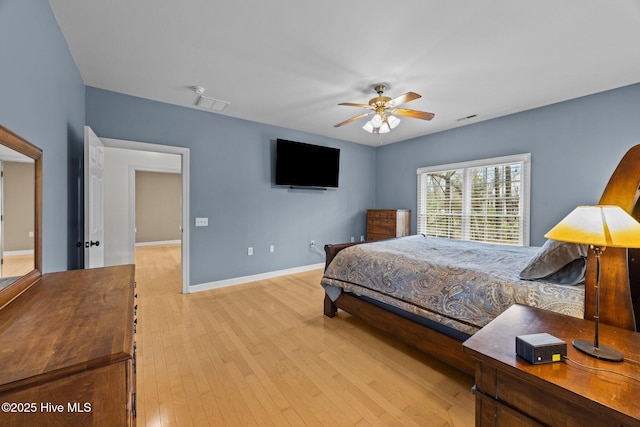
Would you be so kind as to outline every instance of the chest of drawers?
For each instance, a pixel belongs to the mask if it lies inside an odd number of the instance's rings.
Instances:
[[[404,209],[369,209],[367,212],[367,241],[376,240],[380,240],[389,238],[406,236],[410,234],[410,210]]]
[[[135,342],[135,312],[134,265],[121,266],[46,274],[24,294],[0,311],[0,367],[0,402],[4,404],[0,419],[1,426],[52,425],[95,426],[135,426],[136,367]]]

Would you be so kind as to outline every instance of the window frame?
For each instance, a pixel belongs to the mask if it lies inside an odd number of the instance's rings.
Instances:
[[[417,233],[423,233],[427,230],[421,230],[421,217],[426,215],[426,197],[421,195],[422,186],[421,181],[425,174],[458,170],[463,170],[462,209],[462,223],[461,232],[463,236],[462,240],[469,240],[469,224],[471,213],[471,206],[470,170],[476,168],[495,167],[519,163],[521,168],[520,177],[520,189],[519,206],[521,219],[519,223],[520,242],[514,243],[503,243],[524,246],[529,246],[530,242],[530,193],[531,171],[531,152],[513,155],[488,158],[455,163],[422,167],[417,169]]]

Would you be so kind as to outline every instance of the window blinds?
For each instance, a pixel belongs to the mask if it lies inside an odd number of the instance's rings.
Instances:
[[[521,155],[481,160],[455,164],[421,168],[417,170],[418,179],[417,222],[418,232],[431,236],[488,242],[522,245],[529,245],[529,205],[530,153]]]

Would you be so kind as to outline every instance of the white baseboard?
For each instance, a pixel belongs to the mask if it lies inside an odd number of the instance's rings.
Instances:
[[[27,255],[32,255],[34,254],[34,250],[30,249],[32,250],[24,250],[8,251],[4,251],[3,254],[4,256]]]
[[[189,286],[189,293],[199,292],[247,283],[298,273],[324,268],[325,264],[323,263],[309,265],[282,270],[235,278],[200,284]]]
[[[165,245],[180,244],[182,240],[170,240],[166,241],[161,241],[145,242],[141,242],[135,243],[135,246],[146,246]]]

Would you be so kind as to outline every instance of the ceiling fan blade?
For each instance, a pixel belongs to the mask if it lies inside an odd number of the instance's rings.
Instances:
[[[334,125],[334,127],[339,127],[357,120],[363,117],[365,117],[373,113],[369,112],[367,112],[351,118],[342,122],[338,124]]]
[[[387,105],[391,108],[395,107],[413,100],[417,99],[421,97],[422,96],[418,94],[413,92],[408,92],[404,94],[389,101]]]
[[[391,114],[425,120],[430,120],[436,115],[433,113],[420,111],[408,109],[400,108],[395,108],[391,110]]]
[[[337,105],[346,106],[350,106],[362,108],[372,109],[375,107],[371,107],[373,106],[367,104],[351,103],[341,103]]]

